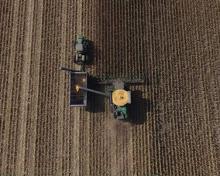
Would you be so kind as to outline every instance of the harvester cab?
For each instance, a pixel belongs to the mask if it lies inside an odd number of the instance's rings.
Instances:
[[[133,80],[121,78],[119,79],[107,79],[99,82],[99,84],[103,84],[108,87],[107,90],[110,100],[111,110],[113,114],[114,117],[119,120],[127,120],[129,117],[128,111],[129,105],[130,104],[132,103],[131,95],[131,91],[127,90],[128,85],[133,84],[140,84],[144,83],[144,80],[142,79],[133,79]]]
[[[114,117],[119,120],[124,120],[128,119],[128,105],[131,104],[131,91],[126,90],[127,84],[145,83],[143,79],[135,79],[131,80],[123,79],[98,79],[97,84],[104,85],[108,88],[106,92],[99,91],[88,88],[88,78],[89,78],[88,74],[84,69],[84,65],[88,63],[91,59],[89,56],[89,41],[85,37],[78,35],[75,43],[76,55],[74,61],[77,64],[81,66],[81,70],[74,70],[62,67],[60,69],[70,73],[70,89],[69,93],[70,97],[70,106],[80,107],[87,106],[87,94],[88,92],[103,96],[109,99],[111,107],[112,112]]]
[[[132,103],[131,102],[131,92],[126,90],[125,89],[124,82],[120,80],[114,80],[113,83],[114,90],[112,91],[110,100],[111,104],[112,112],[115,118],[116,118],[120,120],[128,119],[128,104]]]

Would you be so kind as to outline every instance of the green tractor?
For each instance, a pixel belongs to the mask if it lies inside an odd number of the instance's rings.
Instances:
[[[79,65],[84,66],[82,65],[88,64],[91,58],[89,58],[90,50],[91,46],[91,42],[83,36],[81,35],[77,35],[77,38],[75,42],[75,54],[76,52],[74,62]]]

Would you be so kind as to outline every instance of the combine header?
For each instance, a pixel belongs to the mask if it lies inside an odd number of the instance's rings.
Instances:
[[[99,84],[107,86],[108,91],[102,92],[88,88],[88,74],[85,70],[85,64],[89,63],[92,60],[89,56],[89,50],[91,42],[84,37],[80,35],[78,35],[76,40],[75,45],[76,54],[74,59],[75,63],[81,66],[80,70],[74,70],[62,67],[60,69],[70,73],[70,106],[77,106],[75,107],[83,106],[87,106],[87,92],[92,93],[106,97],[110,102],[112,112],[114,117],[119,120],[124,120],[128,119],[128,105],[131,104],[131,91],[125,89],[129,83],[130,84],[144,83],[144,80],[140,79],[129,80],[117,78],[118,79],[109,79],[98,81],[98,85]]]

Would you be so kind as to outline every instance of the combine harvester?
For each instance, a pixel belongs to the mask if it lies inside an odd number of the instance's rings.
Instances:
[[[88,88],[88,82],[89,76],[85,69],[85,65],[92,61],[89,56],[91,51],[91,42],[84,37],[79,34],[75,43],[75,47],[76,53],[74,61],[76,64],[80,65],[80,70],[74,70],[62,67],[60,69],[70,73],[70,106],[80,107],[87,106],[87,94],[88,92],[103,96],[109,99],[113,115],[116,119],[121,120],[128,120],[128,105],[131,104],[131,91],[126,90],[127,85],[130,84],[144,83],[144,79],[139,79],[129,80],[120,78],[114,79],[108,79],[97,82],[100,84],[107,86],[106,92],[102,92]]]

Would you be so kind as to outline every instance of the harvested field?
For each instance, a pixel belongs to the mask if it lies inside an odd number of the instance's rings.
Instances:
[[[19,175],[37,175],[106,176],[210,176],[220,176],[220,4],[218,0],[110,0],[1,0],[0,5],[0,171],[0,176]],[[82,33],[94,42],[93,64],[88,69],[90,74],[101,77],[136,77],[147,76],[146,85],[134,85],[129,87],[133,91],[131,113],[132,121],[124,123],[117,121],[112,117],[108,103],[104,98],[90,95],[88,111],[83,108],[69,108],[69,77],[58,69],[62,65],[73,69],[78,67],[73,63],[74,51],[73,42],[77,33]]]

